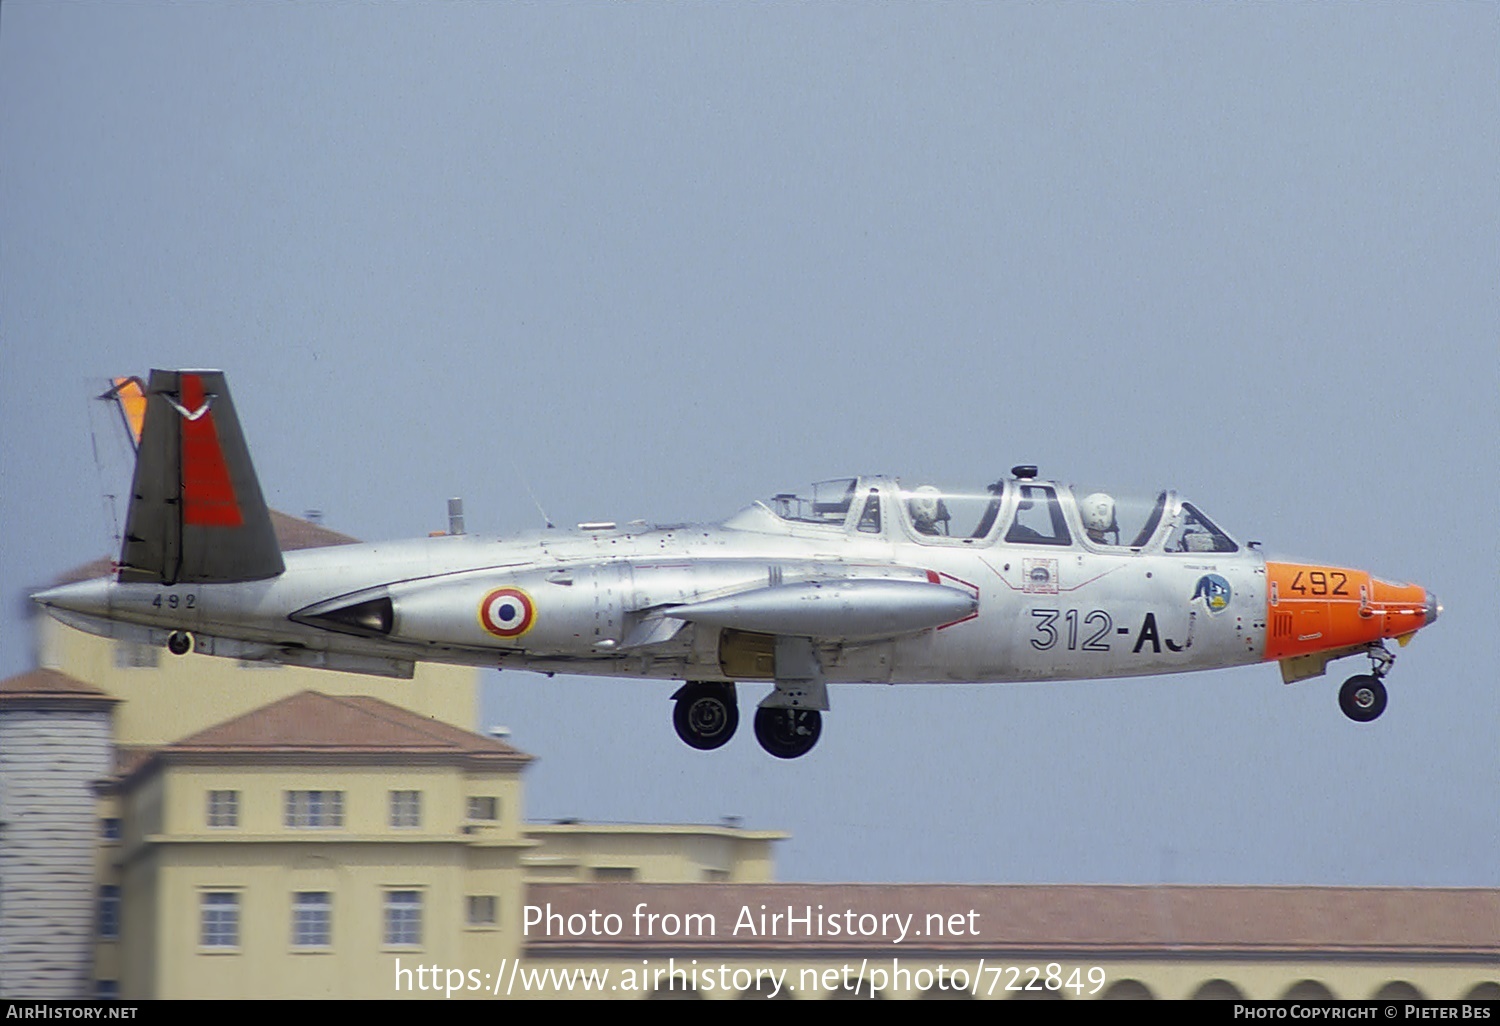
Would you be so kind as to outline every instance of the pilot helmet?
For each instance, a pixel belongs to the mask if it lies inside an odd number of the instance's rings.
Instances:
[[[940,501],[942,493],[938,488],[930,485],[925,485],[915,488],[909,500],[909,506],[914,520],[931,523],[939,520]]]
[[[1091,535],[1101,536],[1107,532],[1118,530],[1115,518],[1115,504],[1113,498],[1106,493],[1096,492],[1085,497],[1080,504],[1080,512],[1084,526]]]

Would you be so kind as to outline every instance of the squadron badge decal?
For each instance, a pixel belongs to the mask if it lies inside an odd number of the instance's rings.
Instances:
[[[1227,580],[1216,574],[1208,574],[1201,577],[1197,582],[1192,600],[1202,598],[1209,612],[1218,613],[1229,606],[1232,595],[1232,590]]]

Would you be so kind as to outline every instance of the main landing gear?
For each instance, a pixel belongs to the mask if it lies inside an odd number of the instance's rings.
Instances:
[[[191,635],[184,631],[174,631],[168,636],[167,647],[170,652],[175,655],[184,655],[193,649],[193,640]]]
[[[737,729],[739,718],[734,683],[688,681],[672,697],[676,702],[673,717],[674,726],[680,738],[691,747],[701,750],[716,749],[728,742]]]
[[[813,709],[759,707],[756,712],[754,720],[754,730],[758,741],[769,754],[782,759],[793,759],[806,754],[816,744],[821,732],[821,713]]]
[[[1366,652],[1372,662],[1371,673],[1352,676],[1340,687],[1339,704],[1344,714],[1356,722],[1370,722],[1379,717],[1387,706],[1387,691],[1383,681],[1394,661],[1394,657],[1380,641],[1367,646]]]
[[[737,729],[739,717],[734,683],[688,681],[672,697],[675,702],[673,721],[677,734],[687,745],[700,750],[715,750],[729,741]],[[821,714],[817,709],[762,706],[755,711],[754,732],[759,743],[769,754],[782,759],[799,758],[813,748],[821,734]]]

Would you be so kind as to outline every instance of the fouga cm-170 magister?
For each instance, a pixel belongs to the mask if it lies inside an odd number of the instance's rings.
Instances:
[[[1031,465],[973,491],[872,476],[834,480],[758,502],[719,523],[684,525],[589,523],[492,539],[465,534],[281,553],[222,372],[154,370],[135,398],[144,408],[122,553],[114,577],[56,587],[33,596],[54,617],[89,632],[215,655],[405,678],[419,660],[603,676],[676,679],[674,725],[683,742],[705,751],[726,744],[738,726],[737,683],[770,683],[753,716],[756,738],[774,757],[796,758],[815,746],[829,702],[827,684],[1056,681],[1186,672],[1277,660],[1287,683],[1322,675],[1333,658],[1367,655],[1371,671],[1348,678],[1338,694],[1343,712],[1354,721],[1373,721],[1386,708],[1385,676],[1394,660],[1383,640],[1407,641],[1441,613],[1436,597],[1419,586],[1391,583],[1352,568],[1267,561],[1255,543],[1240,543],[1195,505],[1168,491],[1140,502],[1042,480]]]

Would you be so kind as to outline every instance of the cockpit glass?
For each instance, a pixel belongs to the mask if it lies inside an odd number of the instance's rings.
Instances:
[[[1049,545],[1067,546],[1071,544],[1071,537],[1056,492],[1052,486],[1026,483],[1018,486],[1019,495],[1013,520],[1005,536],[1006,541],[1013,544]]]
[[[1176,523],[1165,545],[1165,551],[1179,553],[1207,553],[1211,552],[1228,553],[1238,551],[1238,545],[1191,504],[1184,502]]]
[[[799,522],[837,526],[843,525],[853,501],[856,483],[856,479],[850,478],[818,482],[811,487],[811,496],[788,493],[780,493],[772,497],[767,504],[774,513],[784,519]]]
[[[981,539],[989,534],[999,513],[1003,486],[996,484],[983,491],[949,489],[925,484],[909,489],[903,488],[900,494],[901,504],[914,531],[920,539],[951,540]]]
[[[1147,544],[1159,525],[1165,508],[1167,494],[1163,491],[1153,500],[1137,495],[1120,495],[1110,491],[1073,486],[1072,491],[1087,540],[1095,545],[1140,548]]]

